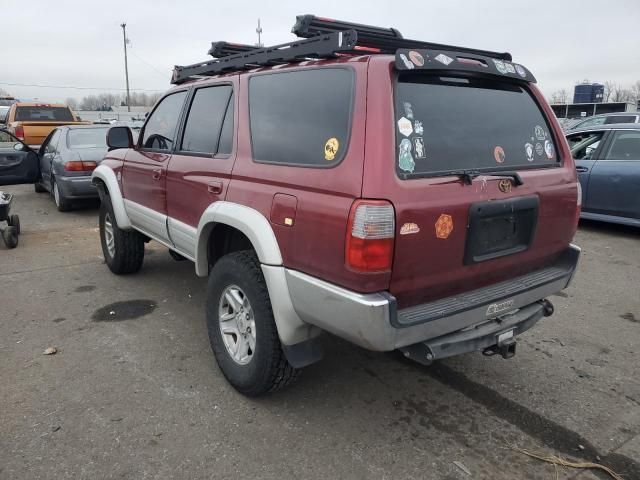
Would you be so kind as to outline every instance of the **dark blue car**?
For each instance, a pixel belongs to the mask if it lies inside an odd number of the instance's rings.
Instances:
[[[569,132],[567,136],[582,189],[582,209],[581,218],[617,223],[640,227],[640,124],[609,124]]]

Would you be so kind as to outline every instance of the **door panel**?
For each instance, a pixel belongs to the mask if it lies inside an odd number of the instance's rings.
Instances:
[[[577,174],[582,188],[583,206],[586,210],[586,200],[589,194],[589,181],[592,170],[602,150],[602,146],[606,140],[606,132],[600,131],[587,132],[570,135],[567,138],[575,164]]]
[[[640,218],[640,155],[640,130],[622,130],[614,133],[607,147],[606,152],[596,163],[592,170],[589,182],[589,194],[586,198],[585,206],[586,210],[596,213],[625,217]]]
[[[14,136],[4,131],[0,131],[0,185],[8,185],[17,184],[34,183],[38,175],[38,155],[27,147]]]

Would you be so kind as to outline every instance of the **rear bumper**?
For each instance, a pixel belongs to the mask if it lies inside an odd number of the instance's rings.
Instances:
[[[560,257],[555,264],[519,277],[455,296],[397,311],[395,298],[387,292],[364,294],[353,292],[293,270],[286,270],[287,283],[293,307],[302,321],[311,324],[370,350],[388,351],[431,340],[477,325],[486,324],[499,317],[501,321],[515,311],[519,319],[529,307],[548,296],[562,290],[568,286],[575,272],[580,254],[580,247],[571,245]],[[537,317],[527,328],[542,316],[535,308],[524,321]]]
[[[58,187],[62,196],[68,199],[98,198],[98,190],[91,182],[91,176],[84,176],[70,177],[56,176],[56,182],[58,183]]]

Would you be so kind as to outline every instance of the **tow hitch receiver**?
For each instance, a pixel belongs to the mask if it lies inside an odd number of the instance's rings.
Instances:
[[[496,354],[500,354],[504,359],[508,359],[514,357],[516,352],[516,341],[513,337],[511,339],[484,349],[482,353],[486,356],[492,356]]]

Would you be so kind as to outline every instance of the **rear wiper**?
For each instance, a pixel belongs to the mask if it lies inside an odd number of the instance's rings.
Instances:
[[[456,171],[447,172],[448,175],[452,175],[459,176],[463,183],[467,185],[471,185],[474,178],[481,176],[510,177],[513,178],[515,186],[519,186],[524,184],[523,180],[518,173],[514,171],[492,172],[482,172],[475,170],[462,170]]]

